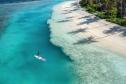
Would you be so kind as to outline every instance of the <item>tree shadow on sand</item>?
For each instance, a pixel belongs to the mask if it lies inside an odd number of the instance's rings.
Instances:
[[[78,18],[79,19],[85,19],[93,17],[90,15],[88,16],[86,16]]]
[[[108,34],[122,33],[120,34],[125,37],[126,35],[126,27],[117,26],[113,26],[113,27],[108,29],[108,30],[103,31],[103,33]]]
[[[68,12],[68,10],[66,9],[62,11]]]
[[[91,36],[90,37],[82,39],[75,43],[74,44],[74,45],[81,44],[88,44],[92,43],[97,42],[94,38],[95,37]]]
[[[67,11],[64,13],[61,14],[68,14],[73,12],[71,11]]]
[[[68,17],[65,18],[67,19],[72,19],[74,17],[72,16]]]
[[[61,14],[68,14],[74,12],[72,11],[77,11],[78,9],[79,8],[75,8],[71,10],[64,10],[65,12]]]
[[[68,11],[72,11],[70,12],[75,11],[80,10],[77,8],[75,8],[73,9]]]
[[[65,12],[61,14],[68,14],[73,12],[74,11],[80,10],[76,7],[72,8],[74,9],[68,10],[62,10]]]
[[[75,2],[70,5],[72,6],[77,6],[78,4],[79,3]]]
[[[86,21],[82,22],[81,21],[78,25],[88,24],[98,21],[100,19],[97,17],[93,17],[95,18],[87,18]],[[87,17],[88,17],[88,16],[87,15]]]
[[[61,20],[57,21],[59,23],[71,21],[68,19],[65,20]]]
[[[83,29],[79,29],[74,31],[68,32],[68,34],[76,34],[82,32],[86,32],[87,28]]]

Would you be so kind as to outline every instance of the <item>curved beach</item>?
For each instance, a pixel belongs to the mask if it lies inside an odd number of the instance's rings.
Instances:
[[[74,66],[73,67],[75,71],[78,75],[78,84],[125,84],[126,82],[126,55],[125,49],[126,51],[126,45],[123,45],[126,43],[125,32],[125,28],[115,24],[108,22],[93,15],[80,8],[78,8],[75,1],[67,1],[53,7],[53,11],[52,16],[48,23],[50,24],[51,38],[51,42],[56,45],[62,48],[62,49],[73,61]]]

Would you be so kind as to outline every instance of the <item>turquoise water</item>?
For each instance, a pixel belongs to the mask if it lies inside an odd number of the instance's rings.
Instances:
[[[39,4],[33,5],[33,6],[20,9],[12,14],[12,15],[6,24],[6,27],[0,39],[0,84],[72,84],[74,77],[71,71],[71,63],[67,56],[62,53],[61,49],[54,46],[49,42],[50,37],[49,36],[50,32],[47,24],[47,20],[50,18],[51,14],[51,10],[53,5],[58,3],[62,1],[58,0],[42,0]],[[47,59],[47,62],[42,62],[38,60],[33,57],[36,52],[37,48],[38,49],[40,50],[40,54]]]

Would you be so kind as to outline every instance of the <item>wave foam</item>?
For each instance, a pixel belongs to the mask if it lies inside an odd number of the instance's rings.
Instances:
[[[115,53],[111,51],[107,51],[109,50],[98,47],[94,44],[74,44],[77,40],[81,38],[82,37],[78,37],[75,35],[68,34],[68,33],[71,29],[69,25],[70,22],[69,21],[67,22],[58,23],[57,21],[65,18],[66,17],[63,13],[62,15],[64,9],[61,8],[64,6],[70,6],[71,3],[73,3],[73,1],[69,1],[62,3],[54,7],[52,16],[48,23],[49,23],[50,27],[51,34],[51,38],[50,41],[55,45],[61,47],[64,52],[73,60],[74,60],[73,64],[74,71],[77,73],[78,77],[78,84],[125,84],[126,82],[126,71],[125,73],[126,67],[126,59],[125,59],[121,56],[116,53]]]

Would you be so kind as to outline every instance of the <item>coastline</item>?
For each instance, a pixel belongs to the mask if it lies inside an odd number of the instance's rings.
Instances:
[[[74,6],[75,1],[67,1],[65,2],[55,6],[53,9],[52,17],[51,18],[48,22],[50,26],[51,36],[51,37],[50,41],[55,45],[61,47],[64,52],[73,60],[74,60],[74,69],[78,75],[79,84],[124,84],[126,81],[126,71],[125,73],[126,67],[126,61],[125,57],[126,55],[125,51],[126,47],[125,45],[123,45],[126,41],[125,37],[121,35],[123,35],[122,29],[123,30],[125,29],[124,28],[115,24],[106,21],[96,17],[94,15],[90,14],[85,11],[81,9],[78,9],[75,4]],[[118,27],[120,27],[119,31]]]
[[[124,45],[126,42],[126,27],[123,27],[113,23],[105,21],[104,19],[101,19],[92,14],[89,13],[84,10],[83,10],[80,8],[79,10],[73,11],[71,12],[73,13],[63,14],[64,18],[61,18],[61,20],[70,20],[72,21],[68,21],[64,22],[67,24],[67,23],[69,24],[70,23],[69,27],[71,27],[71,29],[67,31],[71,31],[75,32],[78,31],[76,35],[83,38],[93,37],[93,40],[97,42],[91,42],[94,44],[100,47],[107,48],[110,50],[126,56],[126,51],[125,53],[126,47],[126,45]],[[71,9],[74,9],[72,8],[66,8],[62,7],[62,9],[67,10],[68,10],[69,13]],[[68,19],[67,19],[64,17],[72,17]],[[66,12],[62,10],[61,12]],[[65,24],[63,23],[61,22],[61,24]]]
[[[14,4],[16,5],[3,6],[6,8],[0,8],[1,9],[3,10],[2,15],[7,16],[5,15],[9,15],[9,18],[6,19],[8,19],[5,23],[5,25],[4,29],[6,30],[1,31],[0,48],[0,73],[1,71],[0,79],[0,83],[3,84],[30,84],[74,84],[73,82],[74,76],[70,67],[72,63],[67,59],[65,54],[61,52],[61,50],[49,42],[49,37],[50,33],[48,28],[48,24],[46,24],[46,22],[50,16],[50,14],[52,7],[56,4],[60,3],[60,0],[54,0],[50,2],[50,0],[42,0],[41,3],[32,2],[32,4],[29,3],[24,5]],[[34,58],[34,54],[35,55],[37,51],[39,51],[41,56],[47,59],[47,61],[45,62],[41,62],[41,61]],[[7,10],[9,7],[9,11]],[[14,72],[15,74],[11,73]]]

